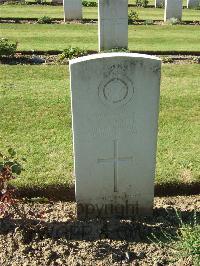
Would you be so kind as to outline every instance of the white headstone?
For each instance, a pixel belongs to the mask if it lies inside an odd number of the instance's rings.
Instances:
[[[164,7],[165,3],[165,0],[155,0],[155,8],[159,8]]]
[[[77,19],[82,19],[82,0],[63,0],[64,16],[64,21],[68,20]]]
[[[104,50],[106,50],[116,48],[127,48],[128,46],[128,0],[98,0],[98,33],[99,47],[99,51]]]
[[[187,0],[187,8],[192,8],[199,7],[200,5],[200,0]]]
[[[79,218],[102,217],[121,217],[125,218],[152,214],[154,191],[154,179],[156,152],[159,101],[161,60],[155,57],[140,54],[118,53],[104,53],[75,59],[70,61],[71,86],[72,100],[73,134],[75,165],[76,189],[77,213]]]
[[[174,18],[180,20],[182,19],[182,0],[165,0],[165,10],[164,21],[170,20],[170,19]]]

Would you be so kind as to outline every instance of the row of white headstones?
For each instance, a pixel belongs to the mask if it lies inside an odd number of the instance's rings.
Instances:
[[[98,19],[99,51],[111,49],[116,48],[128,48],[128,0],[98,0]],[[71,19],[82,19],[82,0],[63,0],[64,8],[64,17],[65,21]],[[173,18],[181,20],[182,16],[182,0],[165,0],[165,8],[164,19],[165,21],[169,20]],[[200,0],[190,0],[193,1],[200,1]]]
[[[155,7],[161,7],[165,6],[165,10],[164,21],[169,20],[167,19],[175,18],[181,20],[182,16],[182,0],[155,0]],[[63,0],[64,12],[64,19],[65,21],[71,19],[82,19],[82,0]],[[121,7],[123,5],[127,5],[128,7],[128,0],[98,0],[99,8],[100,6],[99,13],[102,14],[102,8],[107,11],[107,6],[109,5],[113,8],[114,5]],[[190,8],[194,8],[199,6],[200,4],[200,0],[187,0],[187,7]],[[120,9],[118,13],[120,16]],[[128,18],[128,11],[126,15]],[[114,8],[115,11],[118,8]]]

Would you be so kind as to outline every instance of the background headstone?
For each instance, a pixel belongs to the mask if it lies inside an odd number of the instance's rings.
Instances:
[[[74,19],[82,19],[82,0],[63,0],[64,16],[64,21]]]
[[[125,218],[151,214],[153,206],[155,161],[156,155],[157,129],[159,101],[161,60],[155,57],[140,54],[118,53],[104,53],[75,59],[70,61],[73,125],[73,132],[75,164],[77,212],[79,218],[102,217],[121,217]]]
[[[182,0],[165,0],[165,10],[164,21],[170,20],[170,19],[174,18],[180,20],[182,19]]]
[[[155,0],[155,8],[159,8],[164,7],[165,3],[165,0]]]
[[[187,8],[194,8],[200,6],[200,0],[187,0]]]
[[[128,46],[128,0],[98,0],[98,33],[99,47],[99,51],[104,50],[106,50],[116,48],[127,48]]]

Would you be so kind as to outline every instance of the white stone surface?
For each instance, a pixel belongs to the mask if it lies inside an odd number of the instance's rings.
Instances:
[[[200,6],[200,0],[187,0],[187,8],[194,8]]]
[[[64,21],[68,20],[77,19],[82,19],[82,0],[63,0],[64,16]]]
[[[154,189],[154,177],[156,153],[158,113],[159,105],[160,77],[161,60],[155,57],[140,54],[118,53],[104,53],[91,56],[87,56],[70,61],[73,127],[73,135],[75,166],[77,211],[78,217],[113,217],[118,216],[126,218],[151,214],[153,205]]]
[[[98,0],[98,35],[99,47],[99,51],[111,49],[116,48],[127,48],[128,46],[128,0]]]
[[[155,0],[155,7],[158,8],[164,7],[165,3],[165,0]]]
[[[182,0],[165,0],[165,8],[164,21],[170,20],[171,18],[175,18],[179,20],[183,19],[182,18]]]

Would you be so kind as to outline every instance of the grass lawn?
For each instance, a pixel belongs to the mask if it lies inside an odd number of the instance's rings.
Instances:
[[[1,119],[0,136],[1,150],[6,151],[7,147],[14,147],[18,152],[19,156],[26,157],[28,161],[25,166],[26,170],[19,179],[14,180],[18,187],[23,187],[27,186],[31,187],[70,183],[72,180],[73,161],[72,150],[71,114],[70,107],[69,74],[67,66],[34,66],[24,65],[13,66],[0,65],[0,75],[2,78],[0,90],[0,109]],[[200,147],[199,102],[198,102],[200,94],[197,89],[200,83],[200,65],[163,65],[162,74],[161,96],[158,145],[156,182],[159,183],[174,182],[185,183],[200,179]]]
[[[39,18],[45,15],[54,18],[63,18],[63,8],[60,4],[60,6],[51,6],[31,5],[1,5],[0,8],[0,16],[3,17],[20,17],[27,18],[27,17],[34,18]],[[134,10],[138,12],[139,18],[140,19],[156,19],[163,20],[164,18],[164,9],[158,8],[140,8],[132,7],[128,9],[130,10]],[[183,10],[183,21],[186,20],[200,20],[200,10],[184,9]],[[85,7],[83,9],[83,17],[92,19],[97,18],[97,8]]]
[[[19,42],[18,50],[62,50],[70,45],[74,47],[78,47],[90,50],[97,50],[98,46],[98,40],[97,25],[86,25],[78,24],[58,25],[52,24],[48,25],[32,24],[1,24],[1,35],[6,38]],[[200,30],[199,26],[167,25],[163,26],[155,25],[143,25],[137,26],[131,25],[129,28],[129,49],[134,50],[139,50],[178,51],[200,51]]]

